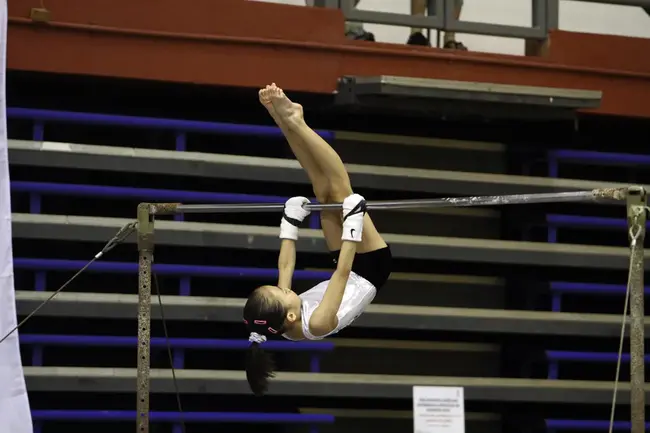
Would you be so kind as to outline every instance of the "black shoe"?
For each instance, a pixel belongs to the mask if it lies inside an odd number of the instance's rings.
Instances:
[[[347,32],[346,31],[346,36],[348,39],[357,40],[370,41],[374,42],[375,41],[375,37],[373,33],[368,32],[362,29],[354,29]]]
[[[443,48],[448,49],[463,51],[468,51],[468,48],[461,42],[450,40],[445,43]]]
[[[431,46],[429,39],[422,33],[421,32],[417,32],[411,34],[407,42],[408,45],[429,46]]]

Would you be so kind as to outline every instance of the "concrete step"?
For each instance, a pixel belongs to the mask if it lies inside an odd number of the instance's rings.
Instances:
[[[373,212],[371,214],[373,220],[380,233],[394,233],[411,235],[442,236],[468,238],[499,239],[501,235],[500,230],[500,212],[496,210],[472,208],[447,208],[442,209],[398,210],[389,210]]]
[[[413,412],[398,410],[368,410],[325,408],[300,408],[300,412],[306,414],[330,414],[336,416],[336,423],[332,425],[324,425],[318,429],[320,433],[338,433],[342,431],[351,431],[366,432],[375,431],[389,433],[401,433],[413,430]],[[474,412],[465,412],[466,431],[474,433],[501,433],[502,429],[501,417],[497,414]]]
[[[475,172],[480,173],[506,173],[505,145],[498,143],[480,142],[394,135],[350,132],[337,131],[331,145],[346,163],[401,167]]]
[[[504,308],[505,302],[505,288],[503,279],[492,277],[487,277],[409,273],[393,272],[385,286],[380,289],[373,303],[381,304],[427,306],[476,308]],[[296,281],[296,290],[300,292],[310,288],[313,282],[307,281]],[[318,271],[326,269],[310,269]]]
[[[330,341],[335,344],[335,351],[323,353],[321,360],[322,371],[336,373],[417,375],[430,376],[498,377],[500,361],[500,346],[495,344],[473,343],[434,342],[393,340],[332,338]]]

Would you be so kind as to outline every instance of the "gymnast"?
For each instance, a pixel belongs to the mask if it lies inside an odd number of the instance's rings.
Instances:
[[[366,211],[366,203],[363,197],[353,193],[348,174],[341,159],[331,146],[304,122],[302,106],[289,100],[280,88],[273,84],[259,91],[260,101],[283,132],[295,156],[310,179],[315,196],[320,203],[342,203],[342,210],[321,211],[320,217],[323,234],[336,269],[330,279],[322,282],[300,295],[291,290],[296,257],[295,245],[300,224],[311,212],[302,206],[310,201],[304,197],[293,197],[286,202],[280,226],[281,245],[278,262],[279,276],[277,284],[258,287],[249,296],[244,309],[244,321],[250,332],[250,344],[246,371],[249,384],[254,395],[264,395],[268,386],[268,379],[274,376],[272,358],[260,347],[270,335],[280,334],[288,340],[319,340],[334,334],[348,326],[363,313],[390,275],[392,258],[390,248],[378,232]]]

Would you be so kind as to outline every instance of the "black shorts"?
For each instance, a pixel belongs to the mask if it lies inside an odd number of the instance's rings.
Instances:
[[[392,271],[392,256],[390,246],[388,246],[377,250],[365,253],[356,254],[353,262],[352,271],[372,283],[378,291],[387,281]],[[337,263],[340,251],[330,251],[334,264]]]

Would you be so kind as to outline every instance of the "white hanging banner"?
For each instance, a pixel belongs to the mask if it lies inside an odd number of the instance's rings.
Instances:
[[[415,386],[413,388],[413,406],[414,428],[414,433],[465,433],[464,391],[462,387]]]
[[[6,81],[7,12],[7,0],[0,0],[0,339],[16,326],[16,314],[13,272],[11,218],[11,207],[9,177],[8,150],[6,119]],[[0,433],[32,433],[33,429],[19,347],[18,334],[14,333],[0,344]]]

